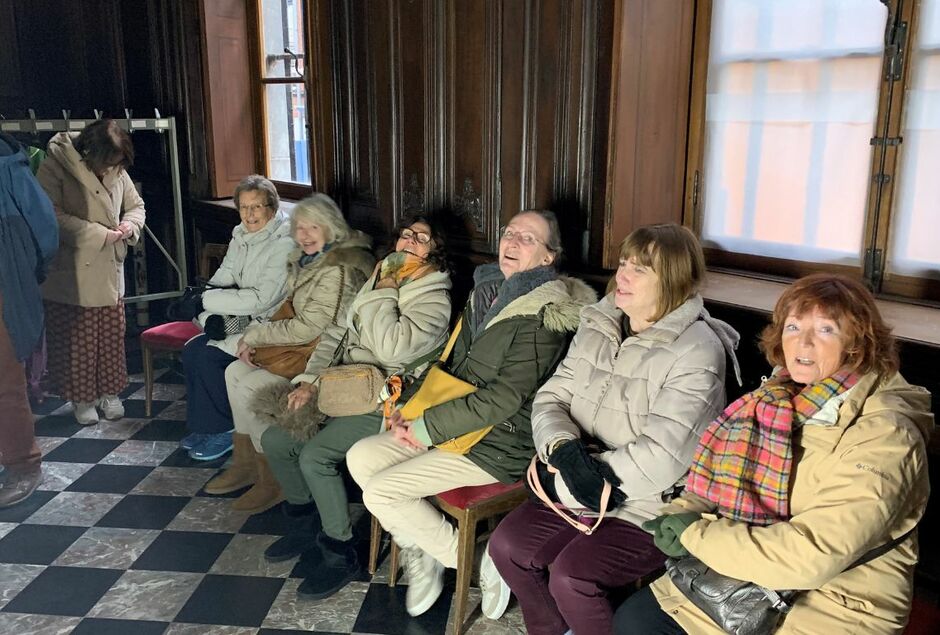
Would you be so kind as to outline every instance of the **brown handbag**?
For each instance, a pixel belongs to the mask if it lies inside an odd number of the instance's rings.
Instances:
[[[252,362],[271,373],[288,379],[292,379],[304,371],[309,358],[319,342],[319,336],[307,344],[256,347],[252,357]],[[289,319],[293,319],[296,315],[292,302],[292,297],[288,297],[270,318],[271,322]]]

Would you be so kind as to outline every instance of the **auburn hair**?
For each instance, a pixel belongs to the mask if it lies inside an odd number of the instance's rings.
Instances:
[[[90,124],[78,135],[73,144],[88,168],[93,172],[98,174],[113,166],[119,167],[126,170],[134,163],[134,150],[129,134],[125,131],[112,119],[101,119]]]
[[[704,280],[706,271],[704,255],[698,239],[689,229],[674,223],[644,226],[635,230],[624,239],[620,249],[620,260],[624,261],[635,258],[639,264],[652,269],[659,276],[659,299],[656,314],[645,319],[653,322],[657,321],[680,306],[696,292]]]
[[[855,371],[864,374],[875,371],[880,377],[886,377],[899,369],[899,360],[896,341],[889,326],[884,322],[871,293],[860,281],[840,274],[817,273],[799,279],[786,289],[776,303],[771,323],[761,333],[759,345],[769,363],[780,366],[787,366],[783,351],[782,334],[788,315],[802,316],[816,309],[838,323],[843,335],[844,357],[843,364]]]

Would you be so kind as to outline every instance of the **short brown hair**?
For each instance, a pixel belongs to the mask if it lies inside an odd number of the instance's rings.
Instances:
[[[899,360],[895,338],[881,316],[871,292],[859,281],[840,274],[817,273],[799,279],[786,289],[777,301],[771,323],[761,333],[759,345],[771,365],[786,366],[782,343],[782,333],[787,317],[792,314],[802,316],[816,308],[838,323],[844,335],[844,362],[853,370],[863,374],[875,371],[880,377],[886,377],[899,369]]]
[[[79,134],[73,144],[88,168],[93,172],[100,173],[114,165],[127,170],[134,162],[134,150],[129,134],[125,131],[112,119],[101,119],[90,124]]]
[[[646,319],[655,322],[680,306],[696,292],[705,278],[705,260],[699,241],[689,229],[674,223],[643,226],[633,231],[623,241],[620,248],[620,260],[628,260],[633,257],[643,266],[651,268],[660,278],[659,301],[655,315]]]

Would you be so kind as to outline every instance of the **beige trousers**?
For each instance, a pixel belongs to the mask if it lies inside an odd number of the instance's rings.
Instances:
[[[279,384],[289,384],[289,380],[259,368],[252,368],[238,359],[227,367],[225,371],[226,387],[234,422],[234,428],[237,433],[248,434],[257,452],[262,453],[261,437],[265,430],[273,424],[273,420],[263,418],[250,411],[248,407],[254,398],[257,391],[267,386]]]
[[[456,569],[458,557],[458,535],[456,529],[438,509],[424,498],[458,487],[493,484],[497,480],[464,456],[435,449],[421,450],[403,446],[389,432],[365,438],[353,445],[346,456],[348,469],[363,491],[363,503],[402,548],[417,546],[447,567]]]

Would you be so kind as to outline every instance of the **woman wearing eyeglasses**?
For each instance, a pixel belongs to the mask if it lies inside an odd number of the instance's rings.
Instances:
[[[297,387],[287,398],[287,409],[304,414],[316,395],[315,382],[322,371],[333,365],[368,364],[379,368],[384,376],[399,375],[418,376],[423,369],[422,358],[431,358],[446,337],[451,311],[450,293],[451,283],[446,262],[445,237],[432,218],[418,214],[404,220],[399,227],[395,250],[383,259],[350,304],[344,324],[326,329],[304,372],[293,380]],[[345,486],[338,468],[352,444],[382,430],[382,413],[377,402],[375,411],[364,415],[328,418],[318,424],[317,418],[277,416],[278,425],[272,425],[262,434],[261,443],[271,469],[280,484],[287,503],[283,509],[292,520],[291,532],[264,551],[268,561],[282,561],[302,553],[301,566],[307,577],[298,587],[298,594],[318,600],[330,596],[359,574],[360,567],[354,544]],[[259,406],[256,400],[255,410],[269,410],[271,406]],[[318,531],[317,512],[323,529]],[[409,370],[418,361],[419,367]]]
[[[421,615],[433,605],[442,592],[444,568],[457,568],[457,531],[426,498],[462,486],[518,482],[534,452],[530,418],[532,401],[539,386],[551,376],[578,324],[580,308],[596,300],[595,293],[582,282],[558,275],[555,265],[561,251],[558,222],[550,211],[526,211],[515,216],[501,232],[498,262],[479,266],[473,275],[475,285],[460,321],[460,333],[450,357],[443,363],[446,372],[477,387],[473,394],[429,408],[416,420],[404,420],[398,411],[390,417],[391,431],[362,440],[347,453],[348,470],[363,489],[363,503],[400,545],[409,580],[405,606],[411,616]],[[464,455],[434,448],[445,441],[492,426],[491,430]]]
[[[286,292],[287,256],[294,247],[288,215],[279,211],[279,196],[272,182],[258,174],[243,178],[234,191],[234,200],[242,223],[234,228],[223,263],[208,282],[213,288],[202,295],[204,312],[197,318],[207,333],[188,341],[182,353],[187,393],[187,426],[189,433],[179,444],[193,459],[206,461],[221,457],[232,449],[233,419],[226,388],[224,371],[237,357],[240,332],[254,318],[271,316],[284,299]],[[241,329],[230,325],[242,323]]]

